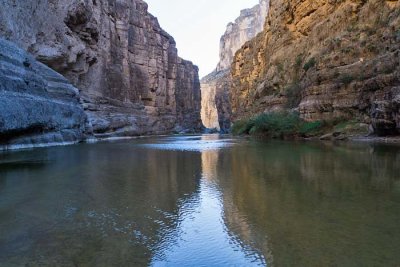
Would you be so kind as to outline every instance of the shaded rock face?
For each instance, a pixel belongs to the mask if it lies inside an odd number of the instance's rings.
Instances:
[[[220,44],[220,61],[217,66],[216,70],[205,77],[201,80],[202,100],[202,121],[207,128],[216,128],[222,132],[226,132],[230,130],[231,120],[230,116],[231,112],[230,97],[231,78],[230,69],[236,51],[246,42],[250,40],[263,30],[263,26],[269,9],[269,0],[260,0],[260,3],[251,9],[242,10],[240,16],[236,19],[234,23],[229,23],[225,34],[221,37]]]
[[[31,53],[39,60],[65,76],[81,91],[84,107],[93,126],[95,136],[101,137],[165,133],[173,131],[194,130],[201,128],[200,109],[201,101],[198,68],[191,63],[178,57],[174,39],[161,29],[156,18],[148,13],[146,2],[139,0],[72,0],[19,1],[3,0],[0,12],[0,33],[8,39],[18,44]]]
[[[378,135],[399,134],[400,50],[400,3],[396,1],[380,1],[376,0],[358,1],[346,1],[276,0],[271,2],[270,11],[263,33],[244,45],[236,54],[232,68],[232,76],[233,82],[231,100],[234,120],[273,110],[292,109],[298,110],[303,118],[310,121],[321,120],[355,120],[372,125]]]
[[[87,117],[79,102],[79,91],[73,86],[61,75],[39,62],[12,43],[0,38],[0,150],[9,148],[17,145],[27,147],[42,144],[73,143],[81,141],[85,138],[84,133],[91,130],[86,128]]]

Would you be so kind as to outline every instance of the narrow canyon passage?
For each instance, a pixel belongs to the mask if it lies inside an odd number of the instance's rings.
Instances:
[[[165,266],[169,267],[294,266],[400,266],[400,0],[200,0],[0,0],[0,267],[62,267]]]

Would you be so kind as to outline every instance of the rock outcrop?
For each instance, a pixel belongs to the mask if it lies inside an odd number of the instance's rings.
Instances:
[[[231,123],[231,116],[230,96],[231,78],[230,69],[236,51],[245,43],[255,37],[258,33],[262,31],[269,7],[269,0],[260,0],[259,4],[250,9],[242,10],[240,16],[236,19],[234,23],[229,23],[225,33],[221,38],[220,43],[220,60],[215,71],[205,77],[201,80],[202,100],[202,120],[204,125],[208,128],[215,128],[223,132],[229,131]]]
[[[83,105],[93,127],[95,137],[104,137],[167,133],[175,131],[195,131],[201,128],[200,110],[201,100],[198,68],[191,63],[178,57],[174,39],[162,30],[156,18],[147,12],[148,5],[143,0],[61,0],[25,1],[3,0],[0,12],[0,34],[33,54],[37,59],[63,75],[81,91]]]
[[[293,109],[298,110],[302,118],[311,121],[321,120],[336,121],[354,120],[372,125],[376,134],[384,135],[400,133],[400,108],[399,104],[400,84],[400,2],[375,0],[357,1],[345,0],[341,1],[281,0],[273,0],[271,4],[268,18],[263,33],[244,45],[236,54],[232,68],[233,86],[231,91],[233,120],[272,110]]]
[[[12,43],[0,38],[0,150],[16,147],[27,147],[48,144],[73,143],[81,141],[85,138],[85,133],[90,131],[87,127],[87,117],[79,102],[78,90],[73,86],[61,75],[39,62]]]

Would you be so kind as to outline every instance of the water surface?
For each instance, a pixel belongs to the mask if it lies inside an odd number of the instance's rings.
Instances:
[[[336,145],[315,143],[265,142],[209,136],[198,136],[150,138],[115,142],[40,149],[0,154],[0,266],[399,266],[400,238],[400,148],[393,145],[351,144]]]

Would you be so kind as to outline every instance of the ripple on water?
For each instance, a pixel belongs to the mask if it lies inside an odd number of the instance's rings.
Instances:
[[[199,137],[194,137],[190,138],[171,138],[163,140],[164,142],[155,143],[149,144],[143,144],[139,146],[141,146],[150,149],[164,150],[183,151],[193,151],[200,152],[212,150],[218,150],[236,145],[235,144],[234,140],[230,139],[214,140],[210,139],[210,140]]]

